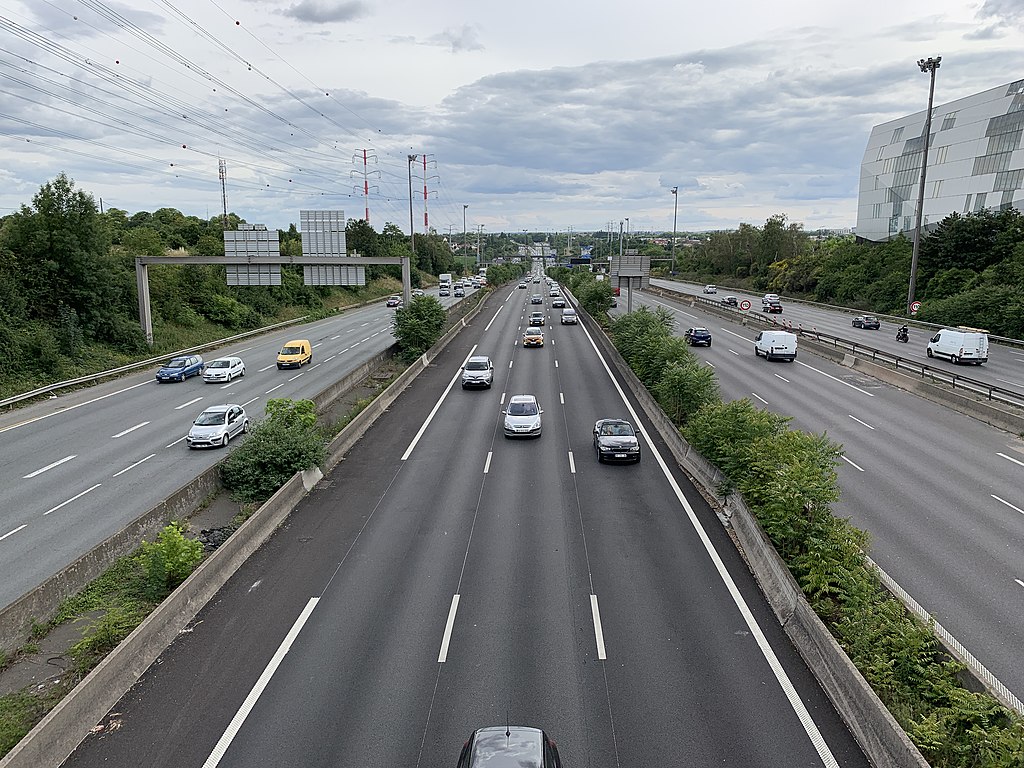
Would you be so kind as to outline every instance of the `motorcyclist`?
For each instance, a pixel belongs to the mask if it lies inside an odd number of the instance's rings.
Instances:
[[[896,340],[904,342],[908,341],[909,335],[909,331],[908,326],[905,324],[898,329],[896,336]]]

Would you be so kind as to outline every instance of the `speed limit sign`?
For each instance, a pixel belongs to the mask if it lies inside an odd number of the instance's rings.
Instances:
[[[915,301],[910,304],[910,311],[913,313],[917,313],[920,309],[922,305],[920,301]]]
[[[751,302],[748,300],[744,300],[740,302],[740,309],[745,311],[751,309]]]

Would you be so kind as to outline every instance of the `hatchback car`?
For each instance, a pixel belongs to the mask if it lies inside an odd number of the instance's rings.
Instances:
[[[529,319],[528,326],[545,326],[545,317],[544,313],[540,311],[536,311],[531,313]]]
[[[542,430],[542,421],[541,416],[543,412],[535,396],[531,394],[513,395],[509,400],[506,408],[501,412],[504,416],[503,430],[505,437],[540,437]]]
[[[539,294],[532,294],[530,302],[532,304],[543,304],[543,297]]]
[[[705,294],[717,294],[717,286],[712,284],[704,285],[703,292]]]
[[[411,290],[411,295],[414,297],[422,296],[424,295],[424,291],[420,288],[415,288]]]
[[[561,324],[578,324],[578,316],[576,310],[571,308],[564,308],[561,314],[560,321]]]
[[[156,374],[157,383],[168,381],[184,381],[189,377],[202,374],[205,366],[202,356],[197,355],[191,355],[173,358],[161,367]]]
[[[542,347],[544,344],[544,334],[540,327],[532,326],[525,331],[523,339],[523,347]]]
[[[494,366],[488,356],[471,356],[467,361],[462,373],[461,382],[463,389],[474,387],[484,387],[489,389],[492,386]]]
[[[708,347],[712,346],[712,335],[708,329],[700,327],[687,328],[684,334],[684,338],[690,346],[704,345]]]
[[[779,302],[780,298],[778,294],[768,293],[763,296],[762,300],[762,304],[767,304],[771,302]]]
[[[725,296],[721,301],[722,305],[734,307],[738,307],[738,298],[735,296]]]
[[[526,282],[524,281],[525,282],[521,282],[517,285],[518,289],[526,289],[528,286]]]
[[[773,313],[782,313],[783,307],[780,301],[776,300],[771,300],[763,303],[762,312]]]
[[[464,287],[458,285],[454,290],[454,297],[465,297],[466,293]]]
[[[203,372],[202,377],[206,383],[230,382],[237,377],[241,377],[245,375],[245,366],[243,361],[238,357],[226,357],[213,360],[207,363]]]
[[[866,315],[854,317],[852,321],[852,326],[867,329],[872,329],[876,330],[880,329],[880,322],[877,317]]]
[[[561,768],[562,765],[556,744],[540,729],[523,726],[494,726],[479,729],[466,741],[460,754],[457,768]]]
[[[249,420],[242,406],[235,404],[226,404],[205,409],[194,422],[186,438],[186,443],[189,448],[210,447],[227,447],[230,439],[239,434],[249,432]]]
[[[556,297],[560,295],[560,289],[556,286],[552,286],[549,291],[549,297]]]
[[[386,301],[386,306],[392,308],[401,306],[403,302],[402,297],[396,294],[388,297]]]
[[[603,419],[596,421],[594,429],[594,448],[599,462],[638,462],[642,459],[640,445],[632,425],[627,421],[619,419]]]
[[[554,308],[563,308],[566,306],[566,302],[564,298],[559,296],[552,299],[551,306]]]
[[[440,287],[439,290],[439,297],[451,297],[451,290],[446,287]]]

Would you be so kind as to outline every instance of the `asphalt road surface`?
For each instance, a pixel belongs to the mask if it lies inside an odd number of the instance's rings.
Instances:
[[[465,738],[477,727],[510,722],[544,727],[557,742],[567,766],[867,766],[863,755],[779,627],[717,518],[680,472],[658,459],[669,454],[644,420],[643,461],[635,466],[600,466],[593,454],[591,428],[600,416],[632,416],[637,408],[612,379],[582,326],[549,326],[544,348],[521,348],[529,292],[512,289],[491,296],[484,311],[415,382],[159,659],[107,717],[107,733],[90,736],[65,764],[73,768],[107,765],[188,766],[454,766]],[[501,435],[501,404],[518,392],[536,394],[544,410],[544,435],[532,441],[510,441]],[[491,355],[497,369],[493,390],[462,391],[455,378],[470,353]]]

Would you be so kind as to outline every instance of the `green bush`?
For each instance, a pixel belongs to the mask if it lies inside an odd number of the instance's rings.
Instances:
[[[393,332],[402,356],[406,361],[411,362],[431,348],[441,336],[447,317],[446,310],[435,297],[424,295],[413,298],[408,306],[397,308],[393,321]]]
[[[669,362],[663,370],[658,381],[654,386],[653,393],[664,411],[675,424],[685,425],[696,412],[706,405],[718,402],[719,392],[713,369],[700,365],[691,353],[685,358]]]
[[[162,529],[155,542],[143,542],[136,560],[143,569],[146,596],[155,601],[161,600],[190,575],[203,556],[202,544],[196,540],[185,538],[184,533],[186,529],[183,524],[173,522]]]

